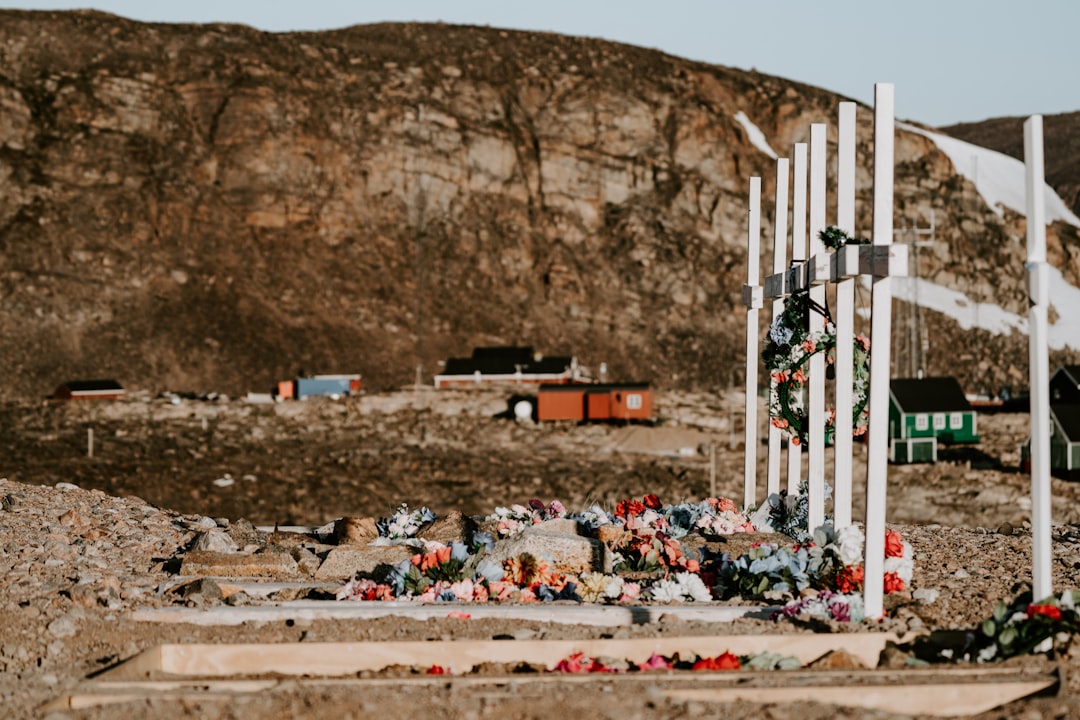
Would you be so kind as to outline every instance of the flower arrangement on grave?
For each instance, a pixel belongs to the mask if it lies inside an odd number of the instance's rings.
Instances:
[[[531,499],[527,505],[515,504],[509,507],[497,507],[494,513],[488,516],[486,520],[497,522],[497,531],[500,537],[507,537],[518,533],[530,526],[541,523],[547,520],[566,517],[568,512],[561,502],[554,500],[546,506],[540,499]]]
[[[837,531],[827,524],[815,530],[812,540],[787,549],[771,543],[756,543],[748,553],[735,558],[726,555],[717,566],[717,594],[724,599],[736,596],[774,598],[799,596],[807,591],[822,590],[848,595],[860,591],[865,580],[862,563],[864,535],[857,526],[851,525]],[[913,567],[913,548],[894,531],[886,529],[885,593],[901,592],[910,585]]]
[[[839,622],[861,622],[865,616],[863,601],[861,595],[856,593],[850,594],[836,593],[826,589],[808,597],[795,599],[785,604],[783,608],[773,614],[772,620],[793,619],[806,616]]]
[[[1046,650],[1063,651],[1070,645],[1074,635],[1080,632],[1080,614],[1077,610],[1077,605],[1080,600],[1080,592],[1072,590],[1034,601],[1029,590],[1019,595],[1012,603],[998,602],[990,617],[983,621],[977,632],[972,634],[971,646],[961,655],[968,660],[973,655],[978,662],[1004,659],[1033,652]],[[945,652],[945,656],[950,657],[951,653]]]
[[[376,524],[380,537],[387,538],[391,540],[401,540],[415,537],[421,527],[435,520],[435,515],[428,507],[423,507],[418,510],[410,511],[406,503],[402,503],[396,512],[388,518],[379,519]]]
[[[794,445],[807,442],[809,422],[804,389],[808,380],[807,372],[810,358],[819,353],[824,353],[828,374],[831,378],[835,372],[836,352],[836,330],[827,308],[819,306],[811,300],[808,290],[788,295],[783,310],[770,327],[762,357],[773,381],[773,387],[770,397],[770,415],[772,425],[786,432]],[[866,432],[869,390],[869,339],[858,334],[854,339],[853,390],[853,434],[858,437]],[[851,237],[834,225],[818,234],[823,243],[833,251],[848,244],[866,244],[866,239]],[[835,410],[829,408],[825,426],[825,442],[830,442],[835,430]],[[810,312],[819,313],[825,320],[824,330],[809,332]]]
[[[716,656],[703,656],[695,655],[690,659],[682,659],[679,655],[665,656],[655,653],[642,663],[613,658],[595,658],[579,652],[562,659],[551,672],[574,674],[597,673],[647,672],[656,670],[701,671],[762,670],[788,670],[802,667],[798,658],[770,652],[741,656],[726,651]]]
[[[498,562],[487,555],[496,542],[488,533],[475,531],[469,544],[428,542],[415,538],[418,528],[436,518],[429,510],[411,511],[404,505],[381,525],[398,538],[394,543],[413,545],[417,552],[393,567],[383,583],[367,577],[352,578],[337,592],[337,598],[367,601],[406,600],[425,602],[526,602],[563,600],[623,604],[702,602],[733,597],[780,599],[798,597],[808,602],[810,594],[828,592],[840,597],[860,590],[863,582],[861,532],[854,526],[836,532],[827,524],[788,549],[773,543],[758,543],[740,557],[689,554],[678,538],[694,533],[704,536],[755,529],[753,523],[725,497],[665,507],[654,494],[637,499],[621,500],[611,514],[595,505],[581,514],[569,514],[561,503],[534,501],[515,510],[530,524],[556,517],[571,517],[588,527],[614,526],[619,529],[607,541],[614,554],[615,573],[585,572],[575,575],[556,572],[548,561],[526,554]],[[912,549],[896,532],[888,531],[885,538],[885,592],[897,592],[911,585]],[[775,526],[806,515],[798,497],[782,498],[783,514],[766,505],[770,513],[755,513]],[[835,599],[823,594],[817,605],[804,604],[796,612],[827,613],[832,617],[858,618],[862,610],[853,606],[845,613]],[[639,583],[632,573],[644,571]]]

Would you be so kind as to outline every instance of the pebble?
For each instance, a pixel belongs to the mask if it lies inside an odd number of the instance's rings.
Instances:
[[[912,593],[913,598],[925,604],[931,604],[937,600],[940,594],[939,590],[935,588],[918,588]]]

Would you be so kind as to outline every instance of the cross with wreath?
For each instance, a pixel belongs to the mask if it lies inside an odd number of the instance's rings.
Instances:
[[[832,379],[835,374],[836,348],[836,330],[828,309],[812,300],[807,288],[787,296],[782,313],[777,316],[769,330],[767,344],[761,355],[776,385],[770,399],[771,424],[786,432],[794,445],[808,442],[809,421],[804,390],[808,379],[806,371],[811,357],[818,353],[825,353],[827,378]],[[867,430],[870,367],[869,358],[869,338],[857,334],[854,339],[853,395],[853,436],[862,436]],[[839,227],[831,226],[819,233],[819,237],[828,249],[836,250],[843,246],[869,244],[867,239],[851,237]],[[825,427],[825,443],[831,443],[835,430],[835,409],[829,409]],[[809,333],[811,311],[819,314],[826,320],[824,330]]]

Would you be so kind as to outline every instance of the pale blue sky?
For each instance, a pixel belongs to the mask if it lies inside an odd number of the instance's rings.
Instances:
[[[96,8],[137,20],[169,22],[240,22],[266,31],[317,30],[386,21],[431,21],[548,31],[613,40],[658,49],[687,58],[767,73],[815,85],[867,103],[872,101],[874,82],[895,82],[897,115],[936,126],[996,117],[1080,111],[1080,0],[547,0],[526,3],[515,0],[305,0],[87,0],[75,2],[0,1],[2,8],[45,9]]]

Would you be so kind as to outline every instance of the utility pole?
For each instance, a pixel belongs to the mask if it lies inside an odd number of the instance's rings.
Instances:
[[[936,246],[936,223],[935,210],[930,208],[930,226],[919,227],[917,220],[910,222],[905,217],[900,235],[911,248],[912,268],[910,275],[911,279],[911,293],[908,304],[907,322],[908,342],[908,377],[919,377],[925,372],[925,357],[929,349],[929,340],[923,336],[921,305],[919,300],[920,263],[919,248],[931,248]],[[930,240],[919,240],[919,238],[928,236]]]

